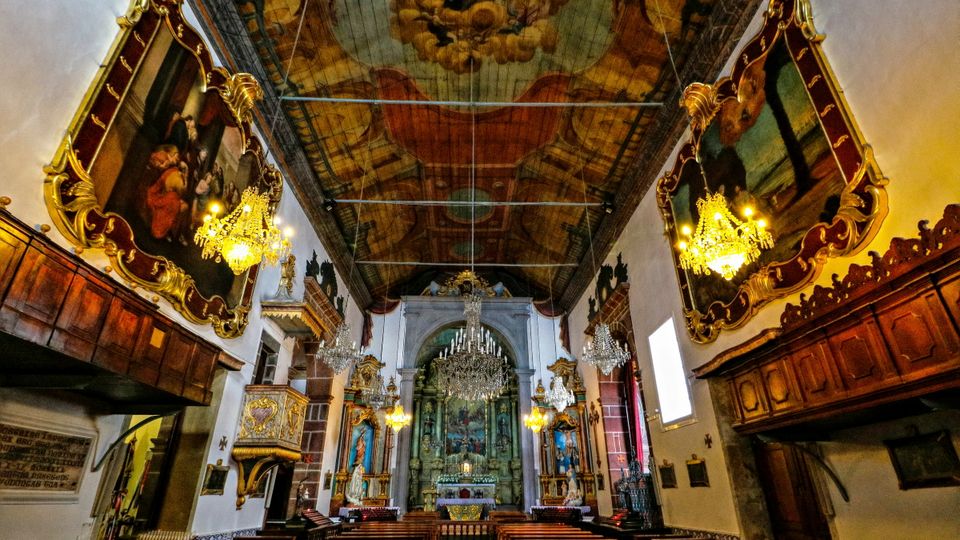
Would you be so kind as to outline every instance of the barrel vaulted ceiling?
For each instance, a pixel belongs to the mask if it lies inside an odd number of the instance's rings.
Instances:
[[[602,261],[682,131],[684,118],[677,105],[680,84],[713,78],[757,6],[755,0],[196,0],[196,6],[234,68],[260,75],[268,97],[260,110],[262,126],[287,168],[295,190],[361,305],[383,296],[412,292],[476,262],[478,274],[540,299],[550,294],[568,308],[593,279],[595,261]]]

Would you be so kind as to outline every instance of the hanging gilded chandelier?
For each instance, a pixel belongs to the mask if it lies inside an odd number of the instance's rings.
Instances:
[[[288,227],[282,234],[271,211],[268,195],[259,193],[257,189],[252,187],[244,190],[239,203],[231,212],[221,218],[217,216],[224,210],[219,203],[211,204],[201,226],[197,229],[193,241],[202,248],[201,256],[204,260],[214,257],[217,262],[224,260],[235,274],[240,275],[249,268],[263,261],[273,265],[289,253],[290,243],[288,238],[292,233]]]
[[[395,431],[398,431],[411,423],[412,417],[410,414],[405,413],[402,403],[393,406],[390,412],[385,415],[385,421],[389,427]]]
[[[570,405],[574,403],[575,399],[573,392],[565,386],[564,379],[561,375],[560,377],[555,377],[551,380],[550,389],[545,395],[546,402],[556,409],[560,414]]]
[[[350,366],[351,363],[359,361],[362,356],[356,342],[351,340],[351,329],[349,324],[344,321],[337,328],[334,339],[331,343],[327,344],[325,340],[321,342],[315,356],[328,365],[335,374],[338,374]]]
[[[773,247],[773,237],[766,229],[766,223],[764,219],[753,220],[753,209],[748,207],[742,211],[746,221],[740,221],[729,209],[726,199],[719,193],[707,193],[706,198],[697,199],[697,209],[700,217],[694,233],[687,224],[681,228],[681,234],[687,238],[678,242],[680,266],[702,276],[714,271],[727,280],[732,279],[741,267],[758,259],[761,250]]]
[[[507,381],[508,373],[508,366],[506,358],[488,330],[483,329],[480,323],[481,299],[479,295],[471,293],[466,296],[464,302],[464,314],[467,326],[458,330],[449,346],[443,350],[434,363],[437,377],[436,382],[438,389],[448,395],[469,401],[488,400],[499,395]]]
[[[548,417],[543,412],[539,406],[534,405],[530,414],[528,415],[524,415],[523,420],[524,426],[536,433],[540,432],[548,423]]]
[[[589,364],[596,366],[604,375],[608,375],[616,368],[621,366],[630,358],[630,354],[626,347],[618,342],[612,337],[608,325],[604,323],[600,323],[596,326],[593,340],[583,347],[582,359]]]

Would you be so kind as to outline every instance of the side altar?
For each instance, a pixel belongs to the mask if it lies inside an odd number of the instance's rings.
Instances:
[[[599,449],[597,445],[599,414],[591,405],[589,413],[586,406],[586,390],[577,369],[577,361],[559,357],[554,363],[546,368],[557,378],[562,378],[573,392],[574,402],[568,405],[561,411],[556,410],[546,401],[544,385],[539,381],[533,398],[537,405],[549,413],[550,421],[540,433],[540,502],[546,507],[580,507],[583,514],[597,513],[597,491],[604,488],[604,478],[600,469],[601,463]]]

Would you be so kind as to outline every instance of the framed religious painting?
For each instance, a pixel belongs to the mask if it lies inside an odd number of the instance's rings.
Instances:
[[[180,0],[135,1],[126,16],[119,18],[120,32],[109,55],[73,121],[56,156],[46,169],[45,194],[49,211],[61,233],[80,248],[104,249],[118,275],[131,284],[161,295],[192,323],[212,324],[219,336],[236,338],[246,326],[258,265],[236,275],[219,257],[205,259],[193,238],[206,213],[215,203],[228,213],[237,205],[244,190],[251,187],[268,196],[271,214],[281,196],[282,176],[265,159],[263,148],[251,129],[252,109],[263,93],[251,74],[233,74],[213,65],[210,52],[199,34],[184,21]]]
[[[886,183],[855,124],[821,48],[823,37],[814,30],[811,9],[806,0],[771,0],[761,30],[739,51],[730,75],[712,85],[695,83],[685,89],[681,103],[690,116],[690,137],[682,144],[673,166],[657,183],[657,200],[671,243],[689,334],[695,342],[712,342],[723,329],[739,328],[768,301],[801,290],[816,278],[827,258],[855,253],[873,238],[887,212]],[[752,255],[720,235],[729,253],[716,254],[701,248],[719,223],[730,224],[729,231],[752,231],[755,237],[769,232],[766,242],[758,242]],[[721,219],[725,211],[710,209],[710,216],[700,216],[708,201],[720,195],[730,217]],[[733,259],[746,264],[724,267],[718,263]]]

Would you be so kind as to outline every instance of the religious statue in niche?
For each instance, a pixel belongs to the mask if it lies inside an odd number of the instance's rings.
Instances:
[[[372,426],[366,421],[362,421],[352,427],[348,463],[351,466],[361,465],[367,470],[371,470],[373,465],[373,452],[374,430]]]
[[[553,432],[556,454],[555,459],[557,472],[563,474],[569,471],[578,469],[580,465],[576,432],[572,427],[568,429],[558,429]]]
[[[364,466],[362,464],[358,464],[354,469],[349,483],[346,490],[345,495],[347,500],[350,505],[362,505],[362,500],[365,494],[365,489],[363,477],[365,470]]]
[[[582,506],[583,502],[583,498],[576,475],[575,470],[571,469],[567,471],[566,495],[563,502],[563,506]]]
[[[434,426],[435,422],[434,417],[434,406],[432,401],[428,401],[424,404],[423,415],[423,425],[424,433],[432,436],[434,432]]]
[[[512,442],[510,434],[510,417],[508,411],[508,404],[502,401],[499,406],[497,417],[497,431],[496,444],[498,452],[506,452],[509,448]]]

